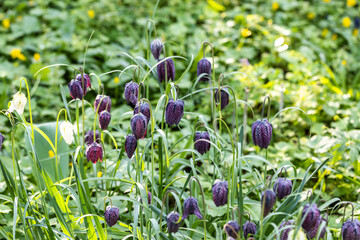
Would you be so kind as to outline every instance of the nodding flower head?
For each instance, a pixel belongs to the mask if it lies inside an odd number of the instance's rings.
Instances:
[[[141,113],[147,118],[147,124],[149,121],[151,116],[150,115],[150,108],[148,103],[146,101],[145,103],[141,103],[140,112]],[[134,115],[139,113],[139,103],[137,103],[134,109]]]
[[[198,62],[197,69],[197,74],[198,78],[201,74],[208,74],[203,76],[202,76],[199,81],[208,81],[211,77],[211,64],[205,57]]]
[[[263,213],[263,217],[265,217],[271,212],[272,208],[274,205],[276,201],[276,197],[275,193],[271,190],[266,190],[262,193],[261,200],[261,208]]]
[[[131,119],[131,126],[132,132],[136,139],[142,139],[145,137],[147,130],[147,120],[146,118],[142,113],[134,115]]]
[[[312,225],[311,227],[307,232],[306,230],[306,234],[310,240],[311,239],[312,239],[316,237],[318,230],[322,220],[322,218],[320,215],[316,221],[316,223],[313,227]]]
[[[138,97],[139,87],[137,83],[133,81],[126,83],[124,93],[124,97],[128,104],[133,107],[135,106],[138,100]]]
[[[131,158],[133,155],[137,147],[137,139],[132,135],[127,135],[125,142],[125,150],[127,154],[128,158]]]
[[[107,129],[109,124],[111,120],[111,114],[107,111],[105,110],[101,112],[99,116],[99,125],[102,130],[106,130]]]
[[[359,29],[360,27],[360,18],[359,17],[355,17],[354,22],[354,28]]]
[[[353,219],[355,220],[348,219],[347,221],[343,223],[341,231],[341,235],[343,240],[356,240],[360,239],[360,221],[357,219]]]
[[[88,161],[90,161],[95,164],[98,160],[102,161],[103,155],[103,149],[101,145],[95,142],[93,142],[87,147],[86,152],[86,156]]]
[[[225,231],[227,235],[235,239],[238,239],[240,229],[240,225],[235,221],[228,221],[225,226]]]
[[[315,203],[311,204],[306,204],[303,209],[302,214],[302,218],[304,218],[302,225],[303,229],[308,232],[313,229],[313,227],[319,224],[318,221],[320,217],[320,211]]]
[[[246,221],[242,228],[243,230],[244,238],[247,239],[252,236],[255,235],[256,231],[257,231],[257,227],[256,227],[255,223],[254,223],[250,221]]]
[[[263,120],[258,120],[253,123],[251,127],[253,142],[255,146],[260,146],[258,147],[263,148],[267,149],[270,144],[271,139],[272,135],[272,125],[265,119]]]
[[[214,97],[215,95],[215,101],[218,105],[220,102],[221,99],[221,109],[224,109],[229,103],[229,95],[227,91],[228,91],[228,88],[224,87],[226,88],[222,88],[221,93],[218,92],[220,92],[219,89],[216,89],[215,93]]]
[[[105,220],[109,227],[110,227],[114,226],[117,222],[119,218],[119,208],[115,207],[107,206],[104,214]]]
[[[283,221],[280,226],[279,228],[279,232],[280,231],[287,226],[291,226],[292,224],[292,227],[287,228],[281,232],[280,239],[281,240],[288,240],[288,236],[290,231],[294,228],[294,225],[295,221],[293,220],[289,220],[287,221]]]
[[[155,60],[158,60],[161,54],[162,48],[163,48],[163,44],[160,39],[156,39],[152,41],[150,47],[152,54]]]
[[[150,205],[152,201],[152,195],[150,191],[148,191],[148,204]]]
[[[283,178],[278,178],[275,182],[273,189],[277,196],[279,200],[280,200],[291,194],[292,188],[292,184],[291,180],[290,180]]]
[[[202,139],[210,141],[210,137],[208,132],[196,132],[195,135],[194,142],[195,140],[194,146],[195,150],[196,150],[202,155],[209,151],[210,149],[211,144],[209,142],[205,141],[197,141]]]
[[[165,112],[166,123],[170,126],[174,125],[178,125],[180,121],[184,114],[184,101],[180,100],[173,101],[175,100],[171,99],[170,99],[166,107],[166,114]]]
[[[83,99],[83,90],[80,81],[72,80],[71,80],[68,85],[70,94],[73,99]]]
[[[200,212],[197,199],[193,197],[190,197],[184,201],[183,208],[184,206],[183,215],[183,219],[185,219],[190,215],[195,214],[199,219],[203,219],[203,218]]]
[[[228,194],[228,182],[226,181],[222,181],[218,179],[218,181],[217,179],[212,187],[213,200],[216,206],[218,207],[227,204]]]
[[[0,151],[1,151],[3,143],[5,139],[3,135],[0,133]]]
[[[89,145],[90,144],[94,142],[94,132],[95,131],[92,130],[88,131],[85,135],[84,139],[85,143]],[[99,130],[96,130],[95,141],[95,142],[100,143]]]
[[[165,79],[174,81],[175,79],[175,69],[174,62],[172,59],[168,59],[164,61],[157,65],[157,71],[158,77],[160,82],[164,81]],[[165,71],[165,62],[166,64],[166,70],[168,71]],[[159,60],[157,61],[163,61],[161,60],[163,59]]]
[[[167,216],[167,228],[169,233],[174,233],[178,232],[179,228],[181,224],[181,220],[179,223],[180,215],[178,212],[172,211]]]
[[[83,95],[85,96],[87,92],[88,87],[90,90],[91,88],[91,80],[89,75],[87,74],[83,74],[83,79],[80,73],[76,76],[76,80],[80,82],[81,86],[83,89]]]
[[[97,95],[96,100],[95,98],[94,107],[96,112],[97,110],[97,113],[101,113],[102,111],[107,110],[109,112],[111,112],[111,98],[109,96],[103,95]]]

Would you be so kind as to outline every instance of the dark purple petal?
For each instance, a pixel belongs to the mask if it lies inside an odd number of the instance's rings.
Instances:
[[[225,227],[225,231],[227,235],[235,239],[238,239],[238,237],[240,229],[240,225],[235,221],[230,221],[226,223]]]
[[[343,223],[342,227],[341,234],[343,240],[359,240],[360,238],[360,222],[358,219],[354,219],[352,222],[351,219],[348,219],[347,221]]]
[[[99,116],[99,125],[102,130],[106,130],[107,129],[109,124],[111,120],[111,115],[108,111],[104,110],[106,111],[102,111]]]
[[[254,145],[261,147],[259,148],[263,148],[267,149],[270,144],[271,139],[272,135],[272,126],[266,119],[264,120],[258,120],[253,123],[251,129],[252,127],[252,136]]]
[[[147,118],[147,123],[148,123],[151,117],[150,114],[150,108],[148,103],[146,101],[145,103],[141,103],[140,112],[141,113]],[[137,103],[134,109],[134,115],[139,113],[139,103]]]
[[[127,154],[128,158],[131,158],[133,155],[137,147],[137,140],[133,135],[129,135],[126,137],[125,144],[125,150]]]
[[[219,90],[217,89],[216,88],[215,95],[215,101],[218,105],[220,102],[220,100],[219,95],[221,95],[220,98],[221,96],[221,109],[224,109],[229,103],[229,94],[225,91],[229,91],[228,90],[227,88],[222,88],[221,93],[219,94]]]
[[[167,215],[167,224],[168,232],[170,233],[174,233],[178,232],[181,222],[178,222],[180,217],[180,214],[174,211],[173,211]]]
[[[83,99],[83,90],[81,86],[81,82],[73,80],[72,79],[68,85],[70,94],[73,99]]]
[[[203,218],[200,212],[197,199],[193,197],[190,197],[184,201],[184,204],[183,219],[186,219],[188,216],[189,215],[195,214],[199,219],[201,219]]]
[[[156,39],[152,41],[150,47],[152,54],[153,55],[155,60],[158,60],[161,54],[161,53],[163,46],[162,42],[158,39]]]
[[[132,132],[136,139],[142,139],[145,137],[147,130],[147,121],[146,117],[143,114],[139,113],[141,114],[134,115],[131,120],[131,126]]]
[[[279,200],[280,200],[291,194],[292,188],[292,184],[291,180],[289,180],[282,178],[278,178],[275,182],[273,189],[277,196]]]
[[[204,154],[208,151],[210,150],[210,146],[211,146],[209,142],[203,141],[199,141],[197,140],[204,139],[210,141],[210,137],[208,132],[202,132],[204,133],[198,132],[195,133],[194,143],[195,141],[194,146],[195,150],[196,150],[201,154],[203,155]]]
[[[287,226],[293,226],[288,228],[287,228],[281,232],[280,240],[288,240],[288,236],[290,231],[294,228],[294,225],[295,221],[293,220],[289,220],[285,222],[285,221],[282,222],[279,228],[279,232],[280,231]]]
[[[88,131],[85,135],[84,139],[85,143],[89,145],[90,144],[94,142],[94,132],[95,131],[92,130]],[[95,141],[98,143],[100,143],[99,131],[97,129],[96,132]]]
[[[208,81],[211,77],[211,64],[207,59],[203,58],[198,62],[197,69],[197,74],[198,78],[201,74],[208,74],[203,76],[202,76],[199,81]]]
[[[3,143],[5,139],[3,135],[0,133],[0,151],[1,151]]]
[[[307,231],[306,232],[307,235],[309,239],[311,239],[315,238],[316,234],[317,236],[318,229],[321,223],[322,218],[320,215],[316,221],[315,225],[310,227],[311,228]]]
[[[164,81],[166,78],[167,77],[168,80],[170,80],[174,81],[175,79],[175,69],[174,62],[171,58],[164,61],[157,65],[157,69],[158,77],[160,82]],[[165,62],[166,64],[166,70],[168,71],[165,72]],[[167,72],[167,75],[166,77],[165,74],[166,73]],[[163,61],[161,60],[163,59],[159,60],[157,61]]]
[[[87,74],[83,74],[83,78],[82,78],[81,74],[79,74],[76,76],[76,80],[80,82],[81,86],[83,89],[83,95],[85,96],[87,92],[88,87],[90,90],[91,88],[91,80],[89,75]],[[83,81],[81,80],[83,79]]]
[[[88,161],[90,161],[95,164],[98,160],[102,161],[103,155],[103,149],[101,145],[95,142],[94,142],[88,146],[86,150],[86,156]]]
[[[174,125],[178,125],[180,121],[184,114],[184,101],[180,100],[173,101],[175,100],[171,99],[170,99],[166,107],[165,117],[166,119],[166,123],[170,126]]]
[[[106,222],[109,226],[110,227],[114,226],[117,222],[119,218],[119,208],[115,207],[112,207],[108,206],[105,211],[104,216]]]
[[[97,110],[97,113],[101,113],[102,111],[107,110],[109,112],[111,112],[111,98],[109,96],[103,95],[97,95],[96,100],[95,98],[94,107],[96,112]]]
[[[242,229],[243,229],[244,238],[247,239],[248,239],[248,237],[255,235],[256,231],[257,231],[257,227],[256,226],[253,222],[247,221],[246,220],[245,224],[244,224]]]
[[[266,191],[262,193],[261,200],[261,208],[263,213],[263,217],[266,217],[271,211],[276,201],[276,197],[275,193],[271,190],[266,190]]]
[[[134,107],[136,104],[138,100],[138,97],[139,87],[137,83],[133,81],[131,81],[125,85],[124,96],[125,99],[130,106]]]
[[[228,183],[229,182],[225,181],[216,180],[212,188],[213,200],[216,206],[218,207],[227,204],[228,196]]]
[[[313,226],[316,226],[317,222],[320,217],[320,211],[315,203],[313,204],[306,204],[303,209],[302,213],[302,217],[304,220],[302,224],[303,229],[308,232],[308,231],[312,230]]]

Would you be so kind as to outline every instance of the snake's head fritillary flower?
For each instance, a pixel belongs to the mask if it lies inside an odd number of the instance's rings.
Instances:
[[[148,103],[146,101],[145,103],[141,103],[140,112],[141,113],[147,118],[147,123],[148,123],[151,117],[150,114],[150,108]],[[134,109],[134,115],[139,113],[139,103],[137,103]]]
[[[111,120],[111,114],[107,111],[105,110],[101,112],[99,116],[99,125],[102,130],[106,130],[107,129],[109,124]]]
[[[280,200],[291,194],[292,188],[292,184],[291,180],[290,180],[283,178],[278,178],[275,182],[273,189],[277,196],[279,200]]]
[[[3,135],[0,133],[0,151],[1,151],[3,143],[5,139]]]
[[[286,229],[281,232],[280,240],[288,240],[288,236],[290,231],[294,228],[294,226],[295,221],[293,220],[289,220],[287,221],[283,221],[280,226],[279,229],[280,232],[284,227],[285,229],[285,226],[293,226],[293,227],[286,228]]]
[[[22,92],[17,92],[14,96],[13,94],[13,99],[14,100],[10,101],[10,106],[8,110],[8,112],[13,112],[15,109],[18,113],[18,114],[22,115],[27,102],[27,98],[26,98],[25,94],[21,93]]]
[[[89,75],[87,74],[83,74],[83,79],[80,73],[76,76],[76,80],[80,82],[81,86],[83,89],[83,95],[85,96],[87,92],[88,89],[91,89],[91,80]]]
[[[208,132],[197,132],[195,133],[194,142],[195,142],[194,145],[195,150],[196,150],[202,155],[209,151],[210,149],[211,144],[209,142],[205,141],[201,141],[201,139],[207,140],[210,141],[210,137]]]
[[[304,218],[304,220],[302,224],[303,229],[307,232],[308,232],[313,229],[313,227],[317,225],[320,217],[320,211],[315,203],[311,204],[306,204],[303,209],[302,214],[302,218]]]
[[[228,91],[228,88],[224,87],[226,88],[222,88],[220,92],[219,89],[216,89],[214,97],[215,97],[215,101],[218,105],[220,102],[221,99],[221,109],[224,109],[229,103],[229,95],[227,91]]]
[[[114,226],[117,222],[119,218],[119,208],[112,206],[107,206],[107,207],[104,214],[105,220],[109,227],[110,227]]]
[[[160,82],[164,81],[165,79],[174,81],[175,79],[175,69],[174,62],[172,59],[168,59],[164,61],[157,65],[157,71],[158,77]],[[165,69],[165,63],[166,65],[166,72]],[[158,60],[161,61],[163,60]]]
[[[190,197],[184,201],[184,203],[183,208],[184,206],[183,215],[183,219],[185,219],[190,215],[194,214],[195,215],[200,219],[204,219],[203,218],[200,212],[197,199],[193,197]]]
[[[89,145],[90,144],[94,142],[94,132],[95,131],[92,130],[88,131],[85,135],[84,139],[85,143]],[[96,130],[95,134],[96,134],[95,138],[95,142],[100,143],[99,130]]]
[[[233,239],[238,239],[240,229],[240,225],[235,221],[231,220],[232,221],[228,221],[225,226],[225,233],[230,237],[235,238]]]
[[[73,142],[74,138],[74,128],[73,123],[72,125],[69,121],[65,121],[60,124],[60,132],[63,138],[67,144],[71,144]]]
[[[152,41],[150,47],[152,54],[153,55],[155,60],[158,60],[161,54],[162,48],[163,48],[163,44],[160,39],[156,39]]]
[[[73,79],[73,80],[70,81],[68,85],[70,94],[73,99],[83,99],[84,93],[81,84],[81,82]]]
[[[167,228],[169,233],[174,233],[178,232],[179,228],[181,224],[181,221],[179,221],[180,217],[180,214],[178,212],[172,211],[167,216]]]
[[[198,62],[197,69],[197,74],[198,78],[201,74],[207,74],[203,76],[202,76],[199,81],[208,81],[211,77],[211,73],[212,69],[211,68],[211,64],[205,57]]]
[[[124,96],[125,99],[130,106],[134,107],[136,104],[138,100],[139,85],[136,82],[132,81],[130,82],[129,82],[125,85]]]
[[[245,239],[249,239],[251,236],[255,235],[256,231],[257,231],[257,227],[256,227],[255,223],[254,223],[250,221],[246,221],[242,228],[243,230],[244,237]]]
[[[97,95],[96,100],[95,98],[94,107],[96,112],[97,110],[97,113],[101,113],[102,111],[107,110],[109,112],[111,112],[111,98],[109,96],[103,95]]]
[[[218,207],[227,204],[228,194],[228,182],[226,181],[222,181],[218,179],[218,181],[217,179],[212,187],[213,200],[216,206]]]
[[[271,139],[272,135],[272,125],[265,119],[263,120],[258,120],[253,123],[251,127],[253,142],[255,146],[260,146],[258,147],[263,148],[267,149],[270,144]]]
[[[171,99],[170,99],[166,107],[165,113],[166,123],[170,126],[174,125],[178,125],[180,121],[184,114],[184,101],[180,100],[173,101],[175,100]]]
[[[135,136],[131,135],[127,135],[125,142],[125,150],[129,159],[132,157],[137,147],[137,138],[136,140]]]
[[[103,155],[103,149],[101,145],[95,142],[94,142],[88,146],[86,150],[86,157],[88,161],[90,161],[95,164],[98,160],[102,161]]]
[[[266,190],[262,193],[261,200],[261,209],[263,213],[263,217],[266,217],[271,211],[276,201],[276,194],[271,190]]]
[[[130,121],[132,132],[136,139],[142,139],[145,137],[147,130],[147,120],[146,118],[142,113],[134,115],[131,119],[131,123]]]
[[[347,220],[347,221],[343,223],[341,231],[341,235],[343,239],[344,240],[356,240],[360,239],[360,222],[358,219],[354,219],[353,221],[350,219]]]

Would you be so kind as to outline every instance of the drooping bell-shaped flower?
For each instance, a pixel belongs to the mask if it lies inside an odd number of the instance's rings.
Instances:
[[[0,151],[1,151],[3,143],[5,139],[3,135],[0,133]]]
[[[235,239],[238,239],[240,229],[240,225],[235,221],[231,220],[232,221],[228,221],[225,226],[225,233],[229,236]]]
[[[290,231],[294,228],[294,225],[295,221],[293,220],[289,220],[287,221],[283,221],[280,226],[279,229],[279,231],[282,231],[281,234],[280,236],[280,240],[288,240],[288,236]],[[293,226],[288,228],[287,228],[284,230],[282,232],[283,227],[284,228],[288,226]]]
[[[161,54],[162,48],[163,48],[163,44],[160,39],[156,39],[152,41],[150,47],[152,54],[155,60],[158,60]]]
[[[212,187],[213,200],[216,206],[218,207],[227,204],[228,196],[228,182],[226,181],[222,181],[218,179],[218,181],[217,179]]]
[[[117,222],[119,218],[119,208],[112,206],[107,206],[105,211],[104,216],[105,220],[109,227],[110,227],[114,226]]]
[[[96,164],[98,160],[102,161],[103,155],[103,149],[101,145],[95,142],[94,142],[88,146],[86,150],[86,156],[87,160],[92,162],[92,163]]]
[[[65,121],[61,123],[59,127],[60,127],[60,132],[64,140],[67,144],[71,144],[73,142],[74,138],[74,128],[73,123],[72,125],[69,121]]]
[[[68,85],[70,94],[73,99],[83,99],[84,93],[81,84],[81,82],[73,79],[73,80],[70,81]]]
[[[197,68],[197,74],[198,78],[201,74],[207,74],[203,76],[202,76],[199,81],[208,81],[211,77],[211,64],[206,58],[202,58],[198,63]]]
[[[174,61],[170,58],[166,60],[157,65],[157,71],[158,77],[160,82],[164,81],[165,79],[174,81],[175,79],[175,70]],[[165,69],[165,62],[166,64],[166,72]],[[162,61],[162,58],[161,60],[158,61]]]
[[[179,223],[180,215],[178,212],[172,211],[167,216],[167,228],[169,233],[174,233],[178,232],[179,228],[181,224],[181,220]]]
[[[276,201],[276,197],[275,193],[271,190],[266,190],[262,193],[261,200],[261,210],[263,214],[263,217],[266,217],[271,211]]]
[[[220,102],[221,99],[221,110],[225,108],[229,103],[229,95],[227,91],[228,91],[228,87],[227,89],[226,87],[221,89],[221,93],[218,92],[220,92],[219,89],[216,89],[214,97],[215,97],[215,101],[218,105]]]
[[[99,125],[102,130],[106,130],[107,129],[109,124],[110,124],[111,118],[111,114],[107,111],[105,110],[101,112],[99,116]]]
[[[147,123],[148,123],[151,117],[150,114],[150,108],[148,103],[146,101],[145,103],[141,103],[140,112],[141,113],[147,118]],[[137,103],[134,109],[134,115],[139,113],[139,103]]]
[[[87,74],[83,74],[83,79],[80,73],[76,76],[76,80],[79,81],[81,86],[83,90],[83,95],[85,96],[87,92],[88,89],[91,89],[91,80],[89,75]]]
[[[85,134],[84,139],[85,143],[89,145],[90,144],[94,142],[94,132],[95,131],[91,130],[89,131]],[[96,130],[95,133],[96,134],[95,137],[95,142],[100,143],[99,130]]]
[[[327,217],[322,217],[321,220],[319,228],[319,231],[321,226],[321,232],[319,238],[319,239],[323,239],[325,236],[327,224],[328,220],[327,222]],[[322,227],[321,225],[324,223],[324,224]]]
[[[315,203],[311,204],[306,204],[303,209],[302,214],[302,219],[304,219],[302,226],[305,231],[308,232],[315,226],[320,223],[318,221],[320,217],[320,211]]]
[[[205,141],[198,141],[202,139],[210,141],[210,137],[208,132],[197,132],[195,133],[194,142],[195,142],[194,145],[195,150],[196,150],[202,155],[209,151],[210,149],[211,144],[209,142]]]
[[[168,103],[166,107],[165,113],[166,123],[170,126],[174,125],[178,125],[180,121],[184,114],[184,101],[180,100],[178,100],[174,101],[173,99],[169,99]]]
[[[94,103],[94,107],[95,111],[97,111],[98,114],[105,110],[108,110],[106,111],[111,112],[111,98],[109,96],[103,95],[97,95],[97,96]]]
[[[256,227],[255,223],[254,223],[250,221],[246,221],[242,228],[243,230],[244,238],[247,239],[252,236],[255,235],[256,231],[257,231],[257,227]]]
[[[260,146],[258,147],[263,148],[267,149],[270,143],[272,135],[272,125],[265,119],[263,120],[258,120],[253,123],[251,127],[252,133],[253,142],[255,146]]]
[[[136,139],[142,139],[145,137],[147,130],[147,120],[146,118],[142,113],[134,115],[131,119],[131,126],[132,132]]]
[[[139,87],[137,83],[133,81],[126,83],[124,93],[124,97],[128,104],[133,107],[135,106],[138,100],[138,97]]]
[[[204,219],[203,218],[200,212],[197,199],[193,197],[190,197],[184,201],[183,208],[184,208],[183,213],[183,219],[185,219],[190,215],[194,214],[195,215],[200,219]]]
[[[291,180],[290,180],[283,178],[278,178],[275,182],[273,189],[276,194],[277,198],[280,200],[291,194],[292,188],[292,184]]]
[[[316,224],[312,226],[311,227],[307,232],[306,230],[306,234],[308,237],[308,239],[312,239],[316,237],[314,236],[316,236],[320,225],[322,220],[322,218],[320,215],[319,217],[316,221]]]
[[[18,114],[22,115],[27,102],[27,98],[26,98],[25,94],[21,93],[22,92],[17,92],[14,96],[13,94],[13,99],[14,100],[10,101],[10,106],[7,112],[13,112],[15,109],[18,113]]]
[[[132,157],[137,147],[137,138],[136,140],[135,136],[131,135],[127,135],[126,137],[125,144],[125,150],[129,159]]]
[[[348,219],[347,221],[343,223],[341,231],[341,235],[343,240],[356,240],[360,239],[360,221],[357,219],[353,219],[355,220]]]

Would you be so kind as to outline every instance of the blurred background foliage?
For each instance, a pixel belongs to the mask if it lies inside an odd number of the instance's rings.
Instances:
[[[327,168],[314,179],[311,186],[318,189],[320,181],[325,179],[325,183],[317,193],[324,198],[339,197],[343,200],[359,201],[360,183],[360,120],[359,106],[360,90],[359,1],[321,0],[306,1],[288,0],[266,1],[209,0],[205,1],[185,0],[160,1],[154,13],[156,1],[135,0],[69,1],[32,0],[26,1],[3,0],[0,4],[0,107],[5,110],[13,94],[17,91],[20,77],[24,76],[30,80],[34,122],[39,123],[54,121],[58,112],[63,106],[59,86],[64,85],[68,95],[67,84],[73,77],[71,70],[63,68],[51,68],[34,77],[38,69],[51,64],[66,63],[81,67],[86,44],[91,33],[95,31],[88,50],[85,72],[99,74],[117,69],[123,69],[134,62],[118,52],[126,52],[133,56],[148,58],[146,32],[146,20],[152,18],[156,24],[156,34],[152,32],[151,40],[156,37],[173,42],[167,45],[167,56],[180,55],[190,60],[192,54],[196,60],[190,71],[180,83],[180,96],[193,91],[192,86],[196,78],[196,63],[202,56],[202,43],[208,40],[214,47],[215,67],[216,75],[240,71],[224,78],[224,83],[233,87],[239,99],[246,99],[253,108],[256,116],[247,111],[247,142],[252,141],[249,132],[252,121],[259,118],[263,99],[268,94],[271,98],[271,117],[283,109],[289,107],[298,107],[307,114],[293,108],[282,112],[273,120],[274,132],[273,145],[269,149],[269,160],[276,166],[292,164],[305,170],[310,164],[330,158]],[[113,112],[119,114],[130,110],[122,96],[125,83],[129,80],[129,76],[114,73],[103,76],[102,80],[105,85],[106,94],[111,96],[117,109]],[[193,98],[193,104],[186,105],[186,112],[200,112],[207,115],[211,110],[205,93],[201,93],[198,98]],[[176,76],[180,76],[189,62],[175,58]],[[155,83],[149,86],[154,106],[160,94],[153,78],[149,80]],[[0,118],[0,132],[9,132],[6,118]],[[223,116],[229,124],[233,121],[232,109],[230,106]],[[255,152],[260,150],[248,144],[245,152]],[[96,92],[92,91],[85,98],[94,99]],[[211,51],[207,48],[206,56],[210,61]],[[1,184],[0,191],[6,191],[6,184]],[[240,111],[239,120],[243,117],[245,111]],[[24,166],[23,172],[32,170]],[[249,90],[247,98],[244,90]]]

